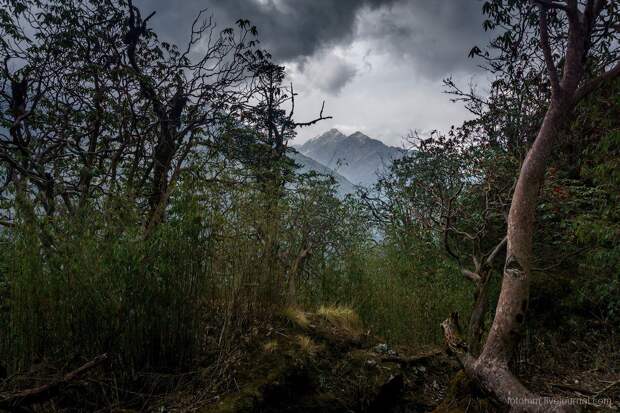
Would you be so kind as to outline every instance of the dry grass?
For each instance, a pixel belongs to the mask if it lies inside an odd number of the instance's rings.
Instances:
[[[295,325],[303,329],[307,329],[310,325],[310,322],[307,317],[303,311],[297,308],[293,307],[288,307],[283,310],[283,315]]]
[[[314,342],[310,337],[303,335],[297,335],[297,343],[302,353],[308,356],[313,356],[317,354],[321,350],[321,346]]]
[[[263,345],[263,350],[267,353],[273,353],[278,350],[279,345],[277,341],[276,340],[272,340],[267,342]]]
[[[316,313],[330,322],[331,324],[340,329],[350,333],[359,334],[362,329],[362,324],[356,312],[350,308],[342,306],[321,306]]]

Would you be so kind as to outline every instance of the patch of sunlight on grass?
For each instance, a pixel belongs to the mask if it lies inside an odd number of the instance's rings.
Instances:
[[[363,328],[359,317],[353,309],[342,306],[321,306],[316,313],[327,320],[336,327],[349,332],[359,332]]]
[[[288,307],[283,310],[283,315],[288,319],[294,324],[303,329],[308,329],[310,322],[303,311],[297,308],[293,307]]]

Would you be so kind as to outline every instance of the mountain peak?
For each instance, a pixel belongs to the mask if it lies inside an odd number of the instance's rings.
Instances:
[[[305,149],[311,147],[315,145],[323,145],[327,144],[344,139],[347,137],[338,130],[339,129],[333,128],[326,132],[309,140],[299,147],[300,151],[303,153]]]
[[[382,142],[372,138],[359,131],[347,136],[343,135],[338,129],[332,129],[319,136],[306,142],[298,149],[302,154],[336,171],[354,184],[371,185],[377,181],[377,172],[381,170],[393,160],[402,156],[401,150],[386,145]]]
[[[370,137],[359,131],[357,131],[349,136],[350,139],[351,138],[359,140],[366,140],[371,139]]]
[[[337,129],[336,128],[333,128],[314,139],[319,140],[329,140],[340,139],[346,137],[346,136]]]

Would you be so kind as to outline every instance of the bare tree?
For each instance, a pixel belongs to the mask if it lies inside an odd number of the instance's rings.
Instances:
[[[239,159],[251,172],[260,192],[261,210],[269,217],[257,223],[257,235],[264,247],[264,261],[272,268],[284,267],[284,278],[288,284],[289,298],[294,296],[295,280],[311,252],[312,242],[308,239],[303,242],[298,251],[290,251],[280,238],[283,224],[283,201],[286,194],[286,186],[295,180],[295,164],[289,156],[291,150],[288,145],[290,140],[295,137],[298,129],[312,125],[332,117],[324,115],[324,102],[317,117],[305,122],[298,122],[295,118],[295,99],[297,95],[292,84],[285,85],[285,68],[270,61],[264,61],[253,66],[255,77],[254,99],[245,105],[242,117],[243,123],[234,126],[231,130],[233,137],[236,141],[237,150],[240,154]]]
[[[146,25],[155,12],[142,19],[139,9],[128,0],[128,27],[123,39],[126,45],[127,66],[133,75],[146,102],[152,109],[156,124],[157,136],[149,169],[152,173],[151,189],[148,199],[150,211],[147,226],[152,227],[163,218],[171,186],[175,181],[188,154],[202,144],[200,139],[205,130],[222,124],[229,113],[239,111],[243,104],[252,94],[249,80],[256,75],[250,69],[267,57],[263,52],[255,49],[257,41],[252,39],[258,31],[246,20],[238,20],[240,34],[229,28],[220,33],[215,31],[215,26],[211,18],[205,18],[205,10],[201,11],[192,24],[190,40],[186,50],[181,51],[163,44],[163,48],[167,53],[167,59],[163,61],[151,58],[152,54],[162,54],[158,43],[153,43],[154,37]],[[198,59],[192,59],[195,45],[206,47]]]
[[[188,168],[191,158],[217,156],[213,138],[231,118],[238,117],[244,104],[252,97],[255,72],[251,69],[268,58],[257,46],[256,29],[246,20],[237,21],[238,29],[217,30],[213,21],[203,9],[193,21],[189,41],[183,49],[159,40],[148,24],[154,13],[144,18],[130,1],[71,1],[40,3],[34,1],[24,4],[10,0],[2,0],[14,14],[4,13],[0,28],[3,40],[0,44],[0,123],[0,161],[5,167],[0,195],[14,206],[17,198],[22,212],[29,209],[32,217],[43,215],[78,214],[89,204],[102,203],[103,196],[119,190],[133,193],[134,207],[144,212],[147,234],[164,218],[170,195],[182,172]],[[15,215],[8,213],[0,222],[11,226]]]

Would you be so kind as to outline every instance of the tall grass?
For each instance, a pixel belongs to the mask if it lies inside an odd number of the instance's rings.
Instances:
[[[471,286],[459,274],[458,269],[447,261],[438,248],[420,242],[406,250],[387,241],[379,246],[362,250],[348,256],[343,266],[337,267],[331,266],[316,280],[307,280],[304,286],[305,302],[309,307],[319,307],[323,304],[344,305],[355,309],[367,327],[374,333],[395,344],[422,345],[439,344],[443,342],[443,335],[439,325],[451,312],[457,311],[466,318],[470,311],[472,300]]]
[[[272,291],[276,285],[263,274],[279,274],[278,269],[263,265],[261,245],[247,235],[247,220],[255,219],[237,213],[234,219],[222,215],[219,209],[186,198],[174,205],[169,219],[147,238],[137,220],[127,219],[127,210],[120,216],[113,207],[100,212],[94,209],[83,215],[84,219],[48,220],[44,224],[53,242],[50,246],[41,243],[37,226],[19,225],[3,237],[4,248],[0,257],[0,296],[3,300],[0,316],[0,362],[11,371],[20,371],[39,361],[65,361],[110,351],[127,371],[139,369],[176,369],[188,366],[215,339],[221,346],[250,321],[265,315],[274,301]]]
[[[267,240],[293,239],[297,228],[278,224],[276,210],[262,208],[260,200],[242,191],[196,195],[196,191],[182,190],[174,199],[167,221],[146,239],[139,221],[126,200],[120,198],[98,209],[93,208],[79,218],[40,221],[53,241],[50,246],[41,242],[40,225],[19,224],[11,231],[0,234],[3,247],[0,258],[0,363],[11,372],[24,371],[40,361],[61,365],[109,352],[124,374],[143,370],[173,371],[189,368],[201,355],[234,347],[238,336],[245,333],[252,324],[268,321],[285,303],[285,268]],[[469,291],[456,272],[429,246],[422,243],[405,252],[387,242],[375,247],[369,238],[340,241],[342,249],[314,257],[300,278],[299,302],[311,309],[333,304],[346,305],[355,309],[367,327],[394,343],[422,344],[437,343],[441,340],[438,323],[453,310],[468,311]]]
[[[56,360],[112,351],[128,367],[163,368],[182,364],[190,359],[200,343],[199,327],[202,301],[208,286],[206,275],[211,264],[208,256],[209,240],[202,238],[196,228],[186,222],[166,224],[149,240],[142,240],[140,228],[127,228],[117,232],[94,214],[89,214],[89,223],[55,222],[54,245],[46,247],[40,244],[32,229],[20,226],[15,232],[7,255],[8,311],[3,318],[9,335],[3,334],[2,353],[12,368],[19,370],[38,360],[47,359]]]

